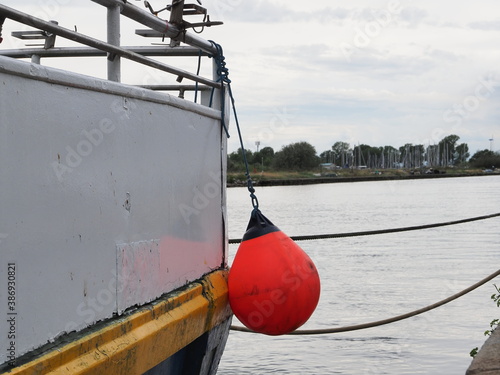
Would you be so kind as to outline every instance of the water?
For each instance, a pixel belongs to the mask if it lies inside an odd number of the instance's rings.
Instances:
[[[363,323],[387,318],[414,310],[436,302],[464,289],[497,270],[500,263],[500,217],[487,220],[428,230],[360,237],[298,242],[315,263],[320,273],[322,288],[319,306],[303,329],[324,328]],[[361,331],[315,336],[287,336],[275,337],[231,331],[219,369],[221,375],[266,374],[430,374],[464,374],[471,361],[470,350],[483,344],[486,338],[483,334],[492,319],[500,317],[500,311],[489,298],[495,291],[493,283],[500,285],[498,278],[467,295],[433,311],[403,321]],[[500,176],[462,178],[369,182],[256,188],[262,212],[287,235],[302,235],[361,231],[436,223],[500,212]],[[229,227],[230,238],[240,238],[245,231],[251,209],[248,193],[244,188],[228,189]],[[237,244],[230,247],[230,262],[237,249]]]

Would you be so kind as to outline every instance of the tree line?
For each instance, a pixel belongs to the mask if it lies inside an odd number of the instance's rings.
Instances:
[[[447,167],[455,166],[481,168],[489,168],[500,165],[500,154],[489,150],[478,151],[471,157],[467,143],[459,143],[460,137],[454,134],[445,137],[435,145],[415,145],[409,143],[397,148],[391,146],[375,147],[364,144],[360,144],[352,146],[348,143],[339,141],[334,143],[330,149],[322,152],[318,156],[315,148],[307,142],[297,142],[282,147],[280,151],[275,152],[272,147],[265,147],[255,152],[245,150],[247,159],[253,170],[267,170],[304,171],[316,168],[323,163],[342,168],[358,168],[363,167],[375,169],[407,168],[412,169],[416,168]],[[228,155],[228,172],[238,172],[244,170],[243,156],[241,148]]]

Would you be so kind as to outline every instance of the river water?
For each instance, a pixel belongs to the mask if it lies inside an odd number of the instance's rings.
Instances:
[[[426,230],[359,237],[297,242],[316,263],[322,283],[321,296],[317,309],[303,329],[336,327],[380,320],[421,308],[458,292],[498,270],[500,262],[500,217],[480,221]],[[470,350],[483,344],[486,338],[483,333],[492,319],[500,317],[500,311],[489,297],[495,292],[494,283],[500,285],[499,277],[463,297],[437,309],[406,320],[375,328],[352,332],[314,336],[269,336],[231,331],[218,373],[224,375],[263,374],[430,374],[464,374],[471,361]],[[256,188],[261,211],[284,232],[290,236],[361,231],[429,224],[468,218],[500,212],[500,176],[344,183]],[[246,188],[230,188],[228,194],[229,238],[242,238],[252,209]],[[238,245],[230,245],[230,263]],[[240,324],[235,318],[232,324]]]

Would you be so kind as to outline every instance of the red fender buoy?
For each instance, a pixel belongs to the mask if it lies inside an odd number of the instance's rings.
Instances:
[[[316,267],[308,255],[289,237],[281,231],[261,213],[258,209],[254,209],[246,232],[238,249],[228,276],[229,301],[232,309],[237,318],[247,327],[253,331],[270,335],[278,335],[288,333],[296,329],[305,323],[313,313],[319,300],[320,292],[320,280]]]

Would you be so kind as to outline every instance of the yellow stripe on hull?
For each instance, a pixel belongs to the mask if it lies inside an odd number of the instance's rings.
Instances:
[[[89,374],[96,375],[113,374],[140,375],[162,362],[203,334],[227,319],[231,314],[227,296],[227,271],[220,270],[211,273],[180,291],[145,306],[130,314],[117,318],[96,331],[84,335],[68,344],[59,347],[11,370],[9,374],[31,375],[36,374],[67,374],[78,375]]]

